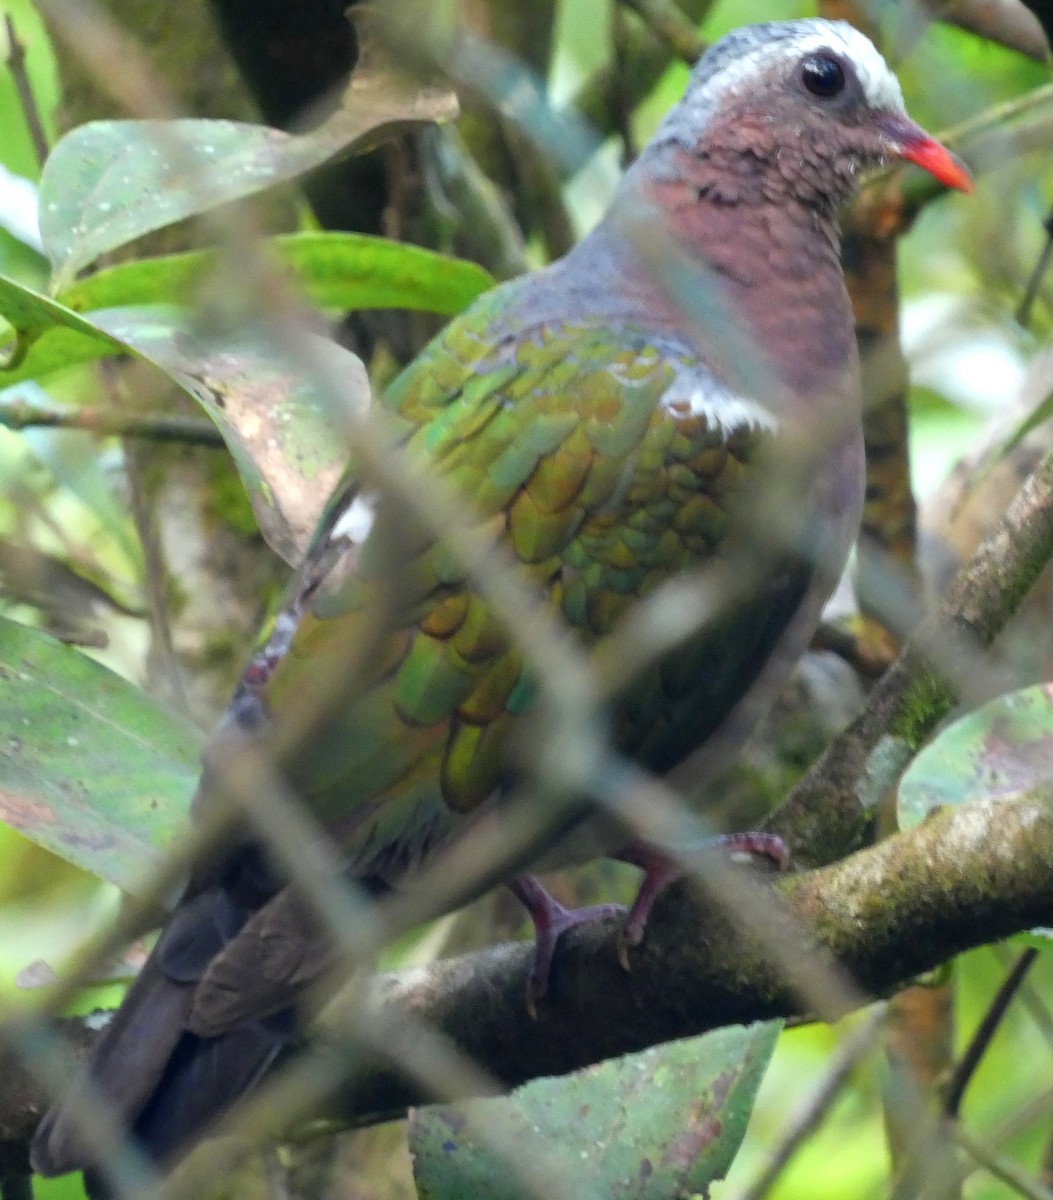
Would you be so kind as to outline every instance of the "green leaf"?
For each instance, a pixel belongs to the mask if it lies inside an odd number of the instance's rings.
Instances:
[[[959,805],[981,798],[1010,798],[1053,781],[1053,684],[1041,684],[1002,695],[947,726],[917,756],[900,783],[897,806],[899,828],[909,828],[920,823],[931,811],[946,805]]]
[[[350,310],[368,308],[401,308],[453,316],[494,283],[490,274],[476,264],[383,238],[347,233],[300,233],[276,237],[266,243],[297,280],[314,306],[328,310]],[[214,252],[198,251],[122,263],[97,272],[64,288],[59,297],[67,307],[83,312],[91,309],[188,302],[220,261]]]
[[[350,411],[369,402],[369,381],[360,359],[328,339],[308,334],[301,335],[302,361],[293,361],[268,329],[244,330],[228,335],[208,336],[182,309],[157,307],[106,309],[83,316],[0,276],[0,306],[32,346],[20,369],[0,373],[0,388],[19,381],[45,364],[53,369],[123,351],[157,366],[205,408],[226,440],[244,482],[262,532],[271,547],[289,563],[298,564],[348,458],[347,418]],[[37,349],[62,332],[76,338],[76,343],[64,343],[63,358]],[[340,380],[339,397],[313,377],[322,366],[326,378]]]
[[[201,251],[129,262],[96,273],[64,288],[58,302],[0,274],[0,313],[14,327],[16,336],[4,352],[8,366],[0,368],[0,388],[94,361],[126,349],[83,314],[90,309],[174,303],[188,297],[218,261],[214,253]],[[330,310],[395,307],[454,315],[494,283],[491,275],[475,264],[381,238],[350,234],[308,233],[275,238],[270,244],[318,307]]]
[[[348,461],[348,416],[357,408],[369,404],[369,385],[364,366],[355,355],[326,338],[302,333],[303,361],[294,361],[265,327],[212,338],[180,309],[149,308],[105,310],[92,314],[92,320],[136,354],[159,367],[204,408],[220,430],[234,458],[267,544],[293,566],[301,560],[327,500]],[[326,379],[338,378],[341,394],[334,396],[320,379],[323,371]]]
[[[671,1043],[605,1063],[561,1079],[540,1079],[519,1089],[510,1097],[419,1110],[410,1121],[410,1140],[417,1190],[422,1200],[462,1200],[467,1196],[485,1196],[489,1200],[524,1200],[552,1190],[548,1184],[558,1179],[560,1194],[624,1200],[661,1200],[705,1192],[711,1183],[725,1175],[741,1143],[762,1076],[771,1057],[781,1024],[773,1022],[719,1030],[693,1040]]]
[[[1035,927],[1030,930],[1021,932],[1013,935],[1007,940],[1014,945],[1025,947],[1032,947],[1039,950],[1048,951],[1053,940],[1053,928],[1047,927]]]
[[[122,347],[90,321],[67,307],[5,276],[0,276],[0,313],[14,329],[15,336],[3,349],[4,363],[0,370],[0,388],[118,352]]]
[[[0,819],[46,849],[131,893],[143,887],[162,860],[161,849],[184,824],[199,771],[200,734],[188,723],[170,713],[137,688],[75,650],[40,633],[0,617]]]
[[[337,155],[375,144],[411,126],[453,118],[458,110],[453,93],[431,89],[415,89],[385,70],[360,64],[338,107],[319,127],[301,135],[235,121],[188,119],[169,121],[96,121],[77,128],[60,141],[46,162],[40,183],[40,225],[44,249],[54,268],[56,292],[97,257],[158,229],[305,174]]]

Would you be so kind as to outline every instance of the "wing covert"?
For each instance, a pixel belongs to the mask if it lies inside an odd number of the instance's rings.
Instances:
[[[382,402],[399,427],[406,452],[420,455],[461,492],[483,531],[512,548],[529,585],[541,588],[587,642],[607,634],[632,601],[678,571],[704,561],[722,541],[726,495],[737,486],[760,430],[746,423],[729,432],[695,397],[706,375],[682,350],[673,352],[642,331],[550,323],[527,335],[495,340],[493,313],[456,323],[393,382]],[[356,871],[394,879],[497,790],[505,769],[502,752],[512,724],[533,702],[534,688],[520,651],[448,549],[389,496],[374,501],[367,520],[350,506],[364,504],[364,494],[350,485],[331,508],[311,560],[328,564],[320,577],[307,566],[300,589],[285,610],[291,632],[259,673],[258,699],[286,775],[316,813],[336,831]]]

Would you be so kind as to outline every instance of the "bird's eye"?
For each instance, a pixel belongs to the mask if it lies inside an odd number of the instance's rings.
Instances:
[[[830,99],[843,92],[846,82],[845,72],[841,63],[834,57],[824,54],[806,56],[801,65],[801,79],[807,91],[821,99]]]

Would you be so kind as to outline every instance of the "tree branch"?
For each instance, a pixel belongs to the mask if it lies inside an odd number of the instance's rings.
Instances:
[[[958,699],[967,694],[970,672],[976,672],[978,652],[990,645],[1012,617],[1053,553],[1053,455],[1051,451],[1027,478],[996,527],[952,583],[937,615],[922,623],[893,666],[874,687],[862,712],[841,734],[772,818],[769,826],[795,848],[803,848],[813,863],[829,862],[859,842],[872,815],[874,803],[895,786],[902,769]]]
[[[689,65],[693,65],[704,51],[706,47],[695,26],[673,0],[622,0],[625,4],[636,12],[655,36],[666,46],[671,53]]]
[[[615,921],[572,930],[556,958],[554,988],[535,1023],[527,1015],[523,997],[533,948],[523,942],[376,978],[374,1001],[390,1014],[405,1013],[437,1030],[493,1076],[511,1087],[538,1076],[563,1074],[606,1058],[725,1025],[803,1013],[798,987],[781,973],[761,946],[726,915],[693,898],[689,886],[677,886],[657,904],[643,947],[633,953],[633,970],[626,975],[617,964]],[[986,801],[940,812],[925,824],[824,869],[783,879],[773,891],[773,935],[798,938],[808,929],[817,952],[839,965],[863,996],[885,994],[957,953],[1047,921],[1053,904],[1053,813],[1047,796],[1029,795],[1009,801]],[[25,1170],[26,1143],[48,1100],[9,1049],[0,1054],[0,1174]],[[361,1126],[403,1114],[407,1106],[428,1101],[418,1088],[380,1062],[366,1067],[330,1108],[331,1116]],[[90,1017],[64,1021],[79,1058],[94,1040]],[[329,1011],[339,1013],[339,996]]]
[[[100,436],[115,435],[223,448],[224,443],[218,429],[207,419],[175,414],[130,413],[108,408],[61,408],[36,404],[17,395],[0,404],[0,426],[15,431],[38,427],[76,429]]]

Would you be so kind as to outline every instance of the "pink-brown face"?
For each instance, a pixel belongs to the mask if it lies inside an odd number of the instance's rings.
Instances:
[[[973,190],[973,182],[966,168],[950,151],[909,118],[903,109],[898,87],[892,89],[885,80],[875,86],[872,76],[864,82],[853,62],[831,48],[821,47],[803,55],[797,65],[796,74],[799,85],[817,110],[829,109],[832,117],[837,120],[838,109],[854,108],[863,110],[858,119],[860,127],[865,127],[868,117],[874,129],[887,140],[886,153],[914,162],[946,186],[968,192]]]
[[[948,150],[908,118],[897,79],[869,40],[845,23],[813,20],[746,27],[724,38],[699,62],[679,113],[674,109],[660,135],[702,161],[725,157],[767,172],[793,175],[801,199],[843,201],[853,189],[859,173],[897,156],[914,162],[947,186],[969,192],[973,184],[967,170]]]

